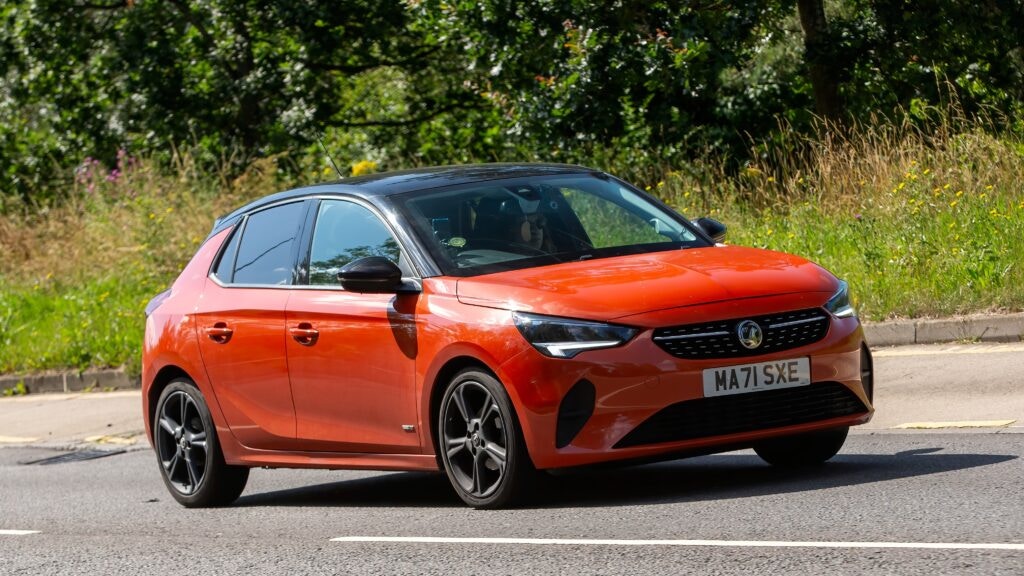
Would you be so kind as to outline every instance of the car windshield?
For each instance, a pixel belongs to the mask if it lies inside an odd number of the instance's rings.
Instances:
[[[698,236],[683,218],[622,183],[592,175],[571,175],[492,181],[397,196],[394,201],[414,227],[417,235],[446,275],[469,276],[564,262],[710,245]]]

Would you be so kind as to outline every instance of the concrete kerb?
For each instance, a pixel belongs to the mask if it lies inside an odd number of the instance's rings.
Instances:
[[[974,315],[941,319],[901,320],[882,322],[866,322],[864,328],[867,341],[872,346],[890,346],[960,342],[1016,342],[1024,340],[1024,313],[994,315]]]
[[[994,315],[975,315],[942,319],[902,320],[879,322],[866,322],[864,328],[867,341],[872,347],[959,342],[1013,342],[1024,341],[1024,313]],[[26,393],[79,392],[93,390],[107,390],[136,389],[140,387],[140,378],[129,376],[123,369],[92,370],[20,376],[14,375],[0,376],[0,391],[16,388],[23,383]]]
[[[131,377],[122,369],[109,369],[105,370],[89,370],[82,372],[74,371],[20,376],[16,375],[0,376],[0,391],[18,388],[19,384],[23,385],[26,393],[32,394],[45,393],[122,390],[139,388],[141,383],[139,377]]]

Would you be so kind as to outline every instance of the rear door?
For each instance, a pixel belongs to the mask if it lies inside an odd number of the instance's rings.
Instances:
[[[326,199],[318,204],[309,255],[308,284],[294,289],[287,308],[287,352],[296,411],[298,438],[321,450],[361,452],[407,453],[420,451],[414,390],[417,334],[415,314],[418,294],[363,294],[344,291],[337,280],[337,270],[353,260],[368,256],[387,256],[410,275],[412,270],[391,231],[371,209],[354,201]]]
[[[308,201],[293,201],[250,214],[238,226],[219,258],[198,305],[196,317],[201,352],[207,372],[232,433],[245,446],[264,449],[286,449],[295,437],[295,410],[291,395],[285,346],[285,312],[290,288],[296,281],[295,265],[300,235]]]

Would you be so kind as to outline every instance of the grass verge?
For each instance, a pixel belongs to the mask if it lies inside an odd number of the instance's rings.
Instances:
[[[818,262],[850,282],[861,316],[872,320],[1024,309],[1024,142],[994,137],[967,124],[925,135],[905,126],[853,127],[842,137],[795,140],[780,154],[731,175],[714,160],[680,166],[600,167],[645,180],[640,183],[690,217],[706,215],[720,219],[730,227],[729,242],[800,254]],[[113,170],[88,160],[79,168],[72,192],[61,206],[9,209],[0,224],[0,373],[123,366],[138,373],[145,303],[172,281],[210,229],[213,219],[250,199],[280,190],[289,183],[278,181],[271,161],[255,165],[244,177],[231,181],[199,174],[185,160],[169,173],[151,163],[124,157]]]

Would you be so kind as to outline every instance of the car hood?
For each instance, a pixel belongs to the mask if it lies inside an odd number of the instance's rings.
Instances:
[[[766,250],[728,246],[676,250],[566,263],[459,279],[456,287],[458,299],[467,304],[583,319],[608,320],[648,312],[738,299],[808,292],[833,292],[838,286],[838,280],[825,269],[800,257]]]

